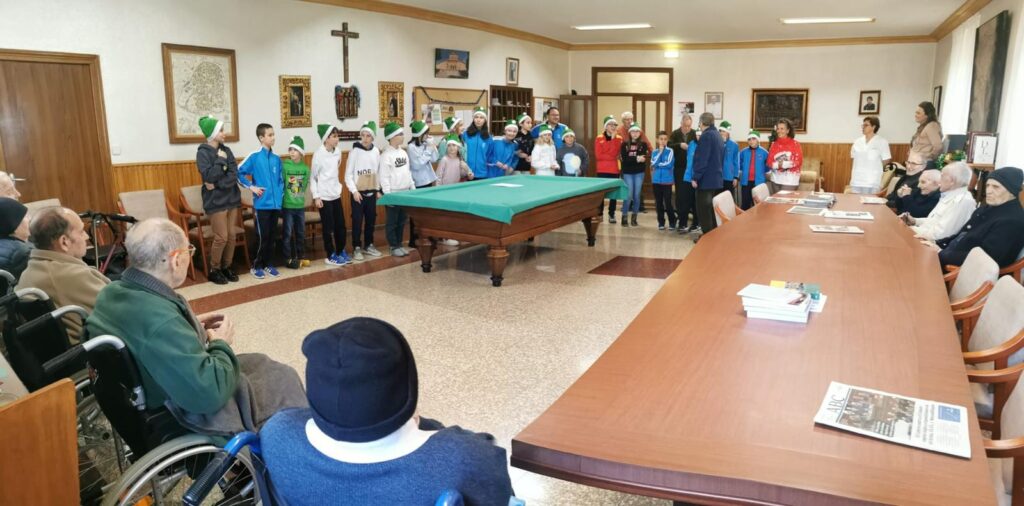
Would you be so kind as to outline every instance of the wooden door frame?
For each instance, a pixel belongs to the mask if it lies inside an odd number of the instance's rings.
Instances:
[[[591,95],[595,97],[606,96],[655,96],[660,97],[667,96],[669,107],[671,107],[673,102],[674,84],[674,67],[591,67]],[[597,90],[597,75],[602,72],[619,72],[642,73],[667,73],[669,78],[668,89],[668,94],[662,94],[612,93],[602,93]],[[669,111],[669,122],[671,125],[671,114]]]
[[[583,126],[582,130],[578,127],[573,131],[580,132],[584,132],[584,137],[593,140],[597,135],[596,122],[598,121],[596,117],[596,98],[592,95],[560,95],[559,102],[565,111],[565,117],[567,121],[572,117],[573,108],[576,107],[575,102],[582,104],[584,109],[583,115],[585,123],[588,117],[591,123]],[[586,175],[593,176],[596,170],[596,159],[593,142],[582,143],[589,156],[589,165],[586,169]],[[577,132],[577,142],[581,136]]]
[[[10,49],[0,48],[0,61],[15,61],[20,62],[83,65],[87,66],[94,85],[92,89],[94,112],[98,137],[101,144],[100,148],[101,159],[106,175],[108,197],[113,197],[112,164],[105,111],[105,106],[101,73],[99,55],[55,52]],[[113,209],[114,201],[101,204],[97,202],[97,207],[104,209],[108,208]]]
[[[665,120],[665,124],[660,126],[658,130],[665,130],[667,133],[672,131],[672,118],[671,114],[672,106],[672,94],[638,94],[633,96],[633,111],[636,123],[639,123],[638,103],[649,101],[659,102],[655,115],[661,109],[661,102],[665,102],[666,111]],[[646,132],[649,139],[653,136],[656,136],[657,131],[653,132]]]

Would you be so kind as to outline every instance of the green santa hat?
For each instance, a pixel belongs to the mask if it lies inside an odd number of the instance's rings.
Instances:
[[[404,135],[404,131],[402,125],[396,122],[390,122],[385,125],[384,129],[385,139],[390,141],[393,137]]]
[[[461,140],[458,135],[452,134],[448,134],[443,140],[448,144],[455,144],[461,148],[462,144]]]
[[[730,122],[726,120],[724,120],[720,122],[719,127],[720,130],[724,130],[730,132],[731,132],[731,126],[732,126]]]
[[[327,140],[327,139],[335,129],[334,125],[328,124],[318,124],[317,127],[318,135],[323,143]]]
[[[562,136],[563,141],[567,136],[571,136],[575,137],[575,134],[573,130],[569,128],[566,128]]]
[[[628,130],[630,132],[636,131],[640,132],[642,131],[638,124],[634,123],[635,124],[632,124]]]
[[[444,131],[449,132],[454,131],[455,126],[461,122],[460,118],[454,116],[447,118],[443,121],[444,125]]]
[[[369,133],[372,137],[376,137],[377,126],[375,122],[371,120],[362,125],[360,129],[359,133],[365,132]]]
[[[288,148],[297,150],[301,154],[305,154],[304,147],[304,142],[301,136],[294,136],[289,144]]]
[[[607,126],[611,123],[613,123],[617,125],[618,123],[615,118],[614,115],[607,115],[603,120],[603,128],[607,128]]]
[[[549,125],[546,123],[540,126],[538,132],[538,136],[541,135],[547,134],[551,135],[552,134],[552,130]]]
[[[489,117],[488,116],[487,109],[484,107],[477,107],[473,109],[473,116],[482,115],[485,119]]]
[[[223,122],[209,115],[202,117],[198,120],[199,126],[204,136],[206,137],[207,141],[211,140],[222,130],[224,125]]]
[[[417,120],[410,123],[410,129],[413,137],[418,137],[426,133],[429,128],[424,121]]]
[[[507,131],[511,128],[518,132],[519,128],[518,123],[514,120],[511,119],[507,120],[504,126],[504,130]]]
[[[752,139],[756,139],[760,140],[761,135],[759,131],[753,129],[751,130],[750,130],[747,136],[747,140]]]
[[[525,120],[529,119],[532,120],[532,119],[528,114],[524,112],[525,113],[520,113],[516,118],[516,123],[518,124],[522,124]]]

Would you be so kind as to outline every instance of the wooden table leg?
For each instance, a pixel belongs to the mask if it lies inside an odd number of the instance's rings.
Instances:
[[[506,248],[501,246],[489,246],[487,257],[491,268],[492,274],[491,279],[493,287],[500,287],[503,279],[503,272],[506,266],[509,254]]]
[[[589,247],[595,246],[596,240],[596,235],[599,224],[600,224],[601,217],[600,215],[596,217],[585,218],[582,222],[586,230],[587,236],[587,242]]]
[[[435,242],[430,238],[425,236],[417,238],[417,248],[421,257],[421,267],[424,273],[428,273],[431,272],[432,266],[432,258],[435,248]]]

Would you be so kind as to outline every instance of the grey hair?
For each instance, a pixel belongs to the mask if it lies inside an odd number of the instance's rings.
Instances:
[[[934,181],[938,182],[940,178],[940,171],[936,170],[924,170],[919,177],[919,179],[925,179]]]
[[[714,115],[709,112],[705,112],[700,115],[699,119],[700,125],[708,127],[713,126],[714,122]]]
[[[968,185],[972,177],[972,170],[968,164],[962,161],[958,161],[945,166],[942,170],[942,172],[948,172],[953,177],[958,187],[964,187]]]
[[[145,271],[160,271],[166,268],[161,266],[166,262],[173,251],[182,248],[182,244],[186,242],[186,238],[182,229],[166,218],[151,218],[135,224],[128,232],[125,241],[130,263],[135,267]]]
[[[631,111],[624,111],[620,116],[620,118],[624,119],[627,116],[634,117],[634,113]]]

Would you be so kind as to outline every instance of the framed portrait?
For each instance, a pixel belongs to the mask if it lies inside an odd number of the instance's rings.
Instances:
[[[686,101],[679,101],[681,114],[693,114],[695,111],[695,106],[694,102]]]
[[[985,165],[994,165],[997,151],[997,134],[989,132],[969,132],[968,138],[967,162],[970,164]]]
[[[724,101],[724,92],[705,92],[704,102],[704,111],[712,113],[715,119],[719,120],[723,119]]]
[[[787,118],[793,123],[795,133],[806,133],[809,95],[809,89],[752,89],[751,129],[772,131],[780,119]]]
[[[511,85],[518,86],[519,82],[520,60],[517,58],[506,58],[506,84]]]
[[[379,111],[379,124],[381,127],[388,122],[395,122],[402,123],[404,116],[404,83],[400,82],[396,82],[378,81]]]
[[[281,122],[281,128],[290,128],[311,127],[311,81],[310,76],[297,76],[281,75],[279,79]]]
[[[235,50],[162,43],[162,50],[165,96],[169,136],[169,142],[173,144],[206,142],[197,121],[203,116],[211,115],[224,122],[224,131],[227,142],[239,141]]]
[[[462,50],[435,48],[435,57],[434,74],[435,78],[447,78],[468,79],[469,75],[470,53]],[[518,66],[516,71],[518,79]]]
[[[932,102],[935,107],[937,115],[941,113],[941,106],[943,86],[940,85],[933,88],[933,93]]]
[[[868,91],[861,91],[860,93],[858,113],[860,115],[876,115],[880,113],[880,102],[881,90],[870,90]]]

